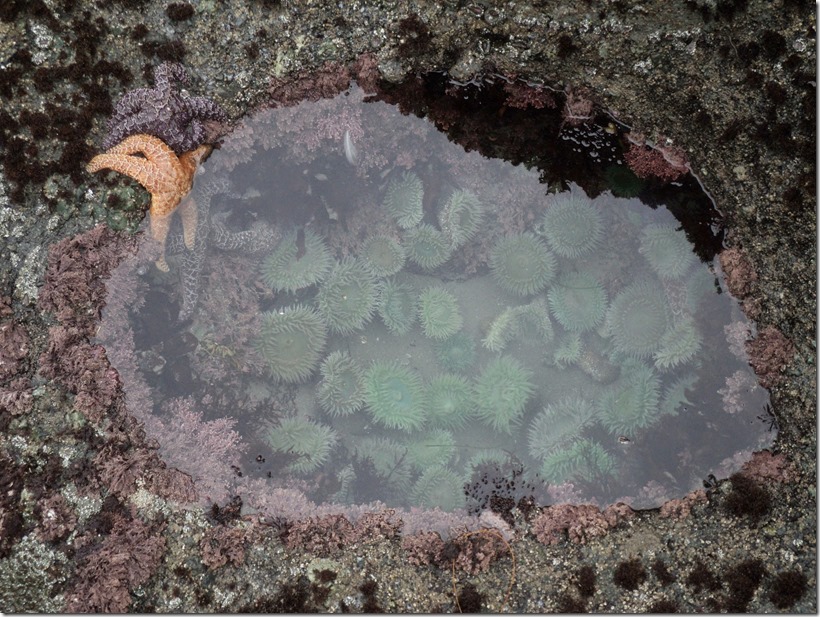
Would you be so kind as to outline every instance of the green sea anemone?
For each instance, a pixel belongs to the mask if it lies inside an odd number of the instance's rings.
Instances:
[[[484,207],[476,195],[469,190],[455,190],[439,212],[439,224],[442,231],[453,247],[457,247],[472,239],[480,228],[484,215]]]
[[[418,430],[424,424],[427,413],[426,397],[420,376],[414,371],[395,361],[389,362],[374,362],[365,373],[363,380],[366,404],[375,421],[387,427],[408,431]]]
[[[424,269],[431,270],[445,263],[451,257],[452,249],[446,236],[439,230],[427,224],[422,224],[407,232],[405,237],[408,257],[412,261]]]
[[[271,427],[266,434],[266,441],[274,451],[296,455],[297,459],[288,466],[294,473],[310,473],[322,465],[327,459],[337,440],[335,431],[328,426],[305,419],[299,418],[285,418],[276,426]]]
[[[593,404],[583,397],[567,397],[555,404],[548,405],[535,417],[530,426],[528,433],[529,452],[535,459],[544,460],[553,452],[580,438],[583,430],[596,420],[597,411]]]
[[[394,239],[387,236],[375,235],[368,238],[365,242],[360,255],[365,266],[375,277],[381,277],[390,276],[397,273],[404,267],[406,256],[403,247]]]
[[[544,480],[553,484],[559,484],[576,479],[588,482],[596,482],[613,473],[615,466],[612,456],[596,441],[589,439],[579,439],[568,447],[556,451],[546,456],[541,469],[541,474]]]
[[[634,437],[638,430],[648,427],[659,417],[660,380],[651,368],[637,361],[633,361],[622,369],[622,377],[605,392],[598,402],[601,422],[613,435],[620,436]]]
[[[465,501],[463,481],[457,474],[445,467],[429,467],[416,482],[413,489],[414,505],[430,508],[439,508],[444,511],[451,511],[463,506]]]
[[[553,279],[556,266],[555,259],[541,240],[531,233],[526,233],[501,238],[491,251],[489,262],[493,277],[499,286],[508,291],[522,296],[535,293],[545,288]]]
[[[532,373],[510,356],[501,356],[491,361],[478,378],[474,390],[477,413],[479,417],[495,430],[510,433],[513,425],[518,422],[534,389],[531,379]]]
[[[548,297],[550,308],[555,319],[567,330],[574,332],[583,332],[594,328],[602,323],[607,309],[607,299],[605,290],[593,275],[583,272],[573,272],[562,275],[559,279],[549,290]]]
[[[471,368],[475,360],[475,342],[465,331],[460,331],[443,340],[434,341],[433,346],[434,352],[438,361],[442,368],[448,371],[464,372]]]
[[[643,254],[654,271],[662,278],[668,279],[680,277],[687,272],[696,259],[692,247],[683,231],[678,229],[674,225],[662,224],[652,224],[646,226],[641,233],[639,252]]]
[[[606,184],[611,190],[614,196],[624,198],[630,198],[638,196],[642,190],[645,184],[643,180],[634,174],[630,168],[624,165],[613,164],[606,167],[604,171],[604,177]]]
[[[535,345],[542,345],[553,337],[553,329],[547,308],[543,300],[538,299],[528,304],[505,309],[490,325],[486,335],[482,342],[483,346],[492,351],[501,351],[514,339],[526,344]]]
[[[273,252],[262,262],[261,273],[263,281],[274,290],[293,292],[321,281],[330,269],[332,260],[330,253],[323,239],[312,231],[304,230],[304,242],[301,252],[297,242],[298,233],[294,230],[285,236]]]
[[[305,380],[311,376],[322,355],[327,336],[327,328],[320,315],[310,308],[297,305],[278,311],[262,313],[259,336],[256,346],[259,353],[266,362],[273,376],[286,382],[297,383]]]
[[[474,406],[472,385],[462,376],[446,373],[439,375],[431,380],[427,387],[428,417],[430,424],[434,427],[453,429],[462,428],[467,422],[473,412]]]
[[[423,218],[423,184],[421,180],[414,172],[404,171],[400,177],[393,177],[388,184],[383,203],[388,214],[394,218],[400,227],[407,229],[416,226]]]
[[[352,446],[353,454],[357,459],[370,461],[377,475],[387,484],[395,489],[405,492],[410,491],[413,469],[407,460],[407,448],[391,439],[384,437],[364,437],[355,441]]]
[[[569,333],[560,340],[553,354],[553,360],[557,366],[564,368],[579,361],[581,357],[583,345],[579,333]]]
[[[360,261],[346,257],[334,266],[317,293],[316,300],[319,310],[332,331],[343,334],[348,334],[363,327],[371,318],[375,310],[377,287],[373,277]]]
[[[692,318],[684,318],[679,321],[669,328],[661,338],[659,347],[654,356],[656,368],[663,371],[668,370],[689,362],[694,358],[700,349],[702,340],[699,332]]]
[[[607,316],[607,327],[617,352],[638,357],[646,357],[654,353],[658,348],[669,324],[669,309],[665,294],[658,284],[647,281],[637,281],[624,289],[617,295],[611,304]]]
[[[379,295],[377,306],[379,314],[386,326],[393,334],[404,335],[409,331],[415,321],[417,313],[417,293],[415,288],[412,284],[394,279],[390,279],[381,282],[379,286]]]
[[[456,299],[452,294],[442,287],[427,287],[419,296],[418,307],[419,321],[426,336],[435,339],[444,339],[456,333],[462,326],[463,322]]]
[[[455,441],[451,432],[441,429],[434,429],[412,440],[407,447],[407,461],[421,472],[432,466],[443,466],[449,463],[455,452]]]
[[[541,228],[551,249],[559,256],[574,259],[590,253],[599,246],[603,235],[603,218],[594,204],[586,196],[580,188],[573,185],[572,190],[556,194],[544,214]]]
[[[316,396],[321,407],[332,416],[343,416],[351,414],[359,410],[364,405],[364,393],[361,382],[362,376],[362,370],[346,351],[333,351],[323,362],[319,368],[323,378],[317,387]]]

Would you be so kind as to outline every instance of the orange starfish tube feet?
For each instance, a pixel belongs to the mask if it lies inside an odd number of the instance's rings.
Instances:
[[[128,137],[102,154],[95,156],[85,168],[91,173],[104,169],[111,169],[135,179],[151,193],[150,219],[152,236],[162,244],[162,255],[156,263],[157,267],[165,272],[169,269],[163,254],[172,214],[182,202],[179,210],[183,224],[183,235],[185,244],[190,250],[195,242],[197,220],[196,205],[189,195],[198,164],[211,152],[211,146],[206,144],[179,156],[160,139],[151,135],[137,134]]]

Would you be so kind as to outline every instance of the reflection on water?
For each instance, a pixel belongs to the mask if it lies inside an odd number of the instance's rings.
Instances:
[[[152,268],[149,254],[126,262],[114,276],[100,337],[125,384],[129,406],[160,443],[167,461],[194,476],[204,497],[219,501],[237,492],[249,503],[294,514],[314,503],[364,504],[377,500],[391,506],[481,510],[494,490],[535,501],[628,502],[634,507],[652,507],[699,487],[710,473],[725,477],[775,437],[764,417],[768,398],[747,363],[743,344],[753,329],[721,284],[710,261],[720,240],[713,209],[691,179],[653,189],[623,166],[617,132],[604,126],[564,127],[524,166],[466,151],[427,120],[401,114],[396,106],[366,98],[356,86],[340,97],[260,112],[244,121],[205,165],[194,186],[200,225],[194,250],[170,240],[168,275]],[[139,285],[146,300],[142,307],[117,307],[116,285]],[[564,183],[551,180],[560,168]]]

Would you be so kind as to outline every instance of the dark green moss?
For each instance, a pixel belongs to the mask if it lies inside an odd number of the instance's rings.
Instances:
[[[617,565],[613,574],[613,580],[615,584],[627,590],[632,591],[636,590],[647,578],[647,573],[640,559],[634,558],[629,560],[622,562]]]
[[[771,506],[771,498],[769,492],[755,481],[740,473],[736,473],[730,477],[732,485],[732,490],[726,498],[724,505],[725,510],[729,513],[736,516],[747,516],[755,521],[767,513]]]
[[[596,587],[596,577],[594,568],[588,565],[584,565],[577,572],[577,578],[576,585],[580,593],[583,598],[589,598],[595,593]]]
[[[791,571],[778,574],[772,582],[769,593],[769,598],[776,608],[783,610],[789,609],[804,595],[808,588],[808,579],[804,573],[797,571]]]
[[[176,2],[168,5],[165,10],[166,14],[171,21],[176,22],[183,21],[191,18],[195,13],[194,8],[192,5],[186,2]]]
[[[662,586],[667,586],[676,580],[676,578],[669,570],[665,562],[659,558],[652,563],[651,568],[655,576]]]
[[[698,561],[687,577],[685,582],[688,586],[693,588],[697,593],[702,590],[715,591],[721,588],[721,582],[715,574],[702,562]]]
[[[742,613],[747,611],[747,607],[759,585],[765,573],[765,568],[762,561],[758,559],[750,559],[735,565],[724,575],[724,580],[730,589],[723,603],[723,609],[731,613]]]
[[[655,602],[649,606],[647,612],[651,614],[670,614],[679,612],[677,604],[673,601],[668,599],[663,599]]]
[[[568,593],[564,593],[559,596],[557,606],[557,612],[559,613],[570,614],[575,613],[575,614],[587,612],[586,603],[582,600]]]

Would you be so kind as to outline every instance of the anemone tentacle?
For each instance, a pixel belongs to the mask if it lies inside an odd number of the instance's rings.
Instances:
[[[421,180],[414,172],[404,171],[400,177],[394,177],[390,180],[384,197],[383,204],[386,210],[396,221],[401,228],[408,229],[415,226],[423,219],[423,184]]]
[[[317,293],[316,302],[319,310],[332,331],[342,334],[348,334],[363,327],[375,313],[377,286],[374,278],[358,259],[345,258],[334,266]]]
[[[296,383],[303,381],[311,376],[321,358],[327,336],[327,328],[320,315],[310,308],[298,305],[277,311],[262,313],[261,324],[256,349],[266,362],[272,375],[282,381]]]
[[[508,291],[522,296],[537,293],[551,283],[556,271],[556,261],[543,242],[529,231],[521,234],[501,238],[492,249],[489,260],[492,276],[499,286]]]
[[[452,294],[441,286],[427,287],[420,295],[418,305],[418,313],[419,321],[426,336],[435,339],[444,339],[454,334],[462,327],[463,321],[456,299]]]
[[[297,231],[293,231],[283,238],[273,252],[263,261],[261,269],[262,280],[274,290],[293,292],[317,283],[323,279],[330,269],[332,261],[329,250],[322,237],[309,230],[305,230],[303,250],[301,252],[297,244]]]

